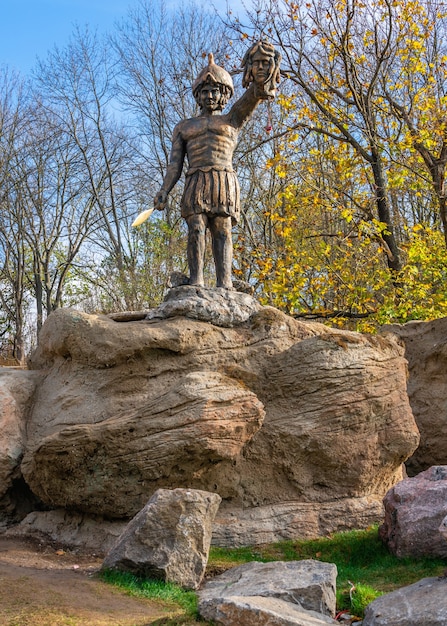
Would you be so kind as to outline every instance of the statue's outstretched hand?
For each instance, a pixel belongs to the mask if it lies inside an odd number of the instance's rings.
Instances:
[[[154,207],[144,211],[139,214],[132,224],[132,227],[140,226],[143,222],[147,220],[155,209],[161,211],[165,209],[167,202],[167,194],[165,190],[160,190],[156,195],[154,199]]]
[[[166,207],[167,201],[167,197],[168,195],[166,191],[162,190],[161,190],[155,195],[154,202],[154,209],[157,210],[161,211],[165,209]]]

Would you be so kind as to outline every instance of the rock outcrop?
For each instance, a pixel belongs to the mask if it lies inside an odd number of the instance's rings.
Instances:
[[[411,477],[435,465],[447,465],[447,388],[445,384],[445,374],[447,367],[447,317],[427,322],[414,321],[401,325],[388,325],[383,327],[383,333],[392,333],[401,339],[405,347],[405,355],[408,361],[409,367],[408,394],[413,413],[421,435],[420,445],[406,463],[408,473]]]
[[[82,553],[95,554],[99,556],[104,556],[111,550],[127,525],[126,521],[120,520],[113,521],[61,509],[47,511],[33,511],[29,513],[18,523],[11,525],[5,532],[5,536],[32,538],[40,542],[67,546]]]
[[[399,557],[421,557],[426,556],[447,557],[447,543],[440,532],[440,526],[447,513],[447,466],[435,466],[413,477],[405,479],[394,486],[384,497],[385,519],[379,530],[380,536],[391,552]]]
[[[270,307],[260,307],[244,300],[228,304],[234,321],[219,326],[219,317],[209,302],[193,289],[191,313],[165,318],[159,309],[156,318],[119,322],[105,316],[64,309],[53,312],[44,324],[38,347],[31,360],[32,374],[42,378],[26,416],[27,441],[20,469],[32,492],[49,508],[115,519],[131,520],[157,489],[182,487],[218,493],[223,499],[215,524],[214,542],[225,546],[319,535],[339,530],[365,526],[382,518],[382,497],[402,476],[401,464],[417,448],[419,435],[406,395],[406,365],[402,348],[396,340],[330,329],[318,323],[301,323]],[[210,321],[195,320],[196,312],[209,308]]]
[[[20,465],[24,453],[26,438],[26,418],[28,414],[36,387],[42,376],[39,372],[32,372],[14,368],[2,367],[0,371],[0,509],[3,513],[0,517],[0,525],[8,519],[14,518],[18,507],[23,514],[27,512],[24,494],[22,493],[21,502],[16,502],[8,496],[15,483],[20,483],[21,477]]]
[[[370,524],[383,521],[383,509],[382,500],[377,498],[377,494],[362,497],[343,497],[334,501],[330,499],[325,502],[310,502],[295,500],[273,503],[268,505],[244,508],[236,508],[223,504],[214,525],[213,543],[222,546],[234,546],[257,545],[283,540],[290,540],[298,538],[313,538],[327,535],[333,532],[348,530],[355,528],[367,528]]]
[[[198,589],[203,579],[207,563],[212,534],[212,524],[218,509],[221,499],[217,494],[196,490],[181,489],[169,490],[160,489],[154,494],[146,505],[130,522],[104,560],[102,568],[130,572],[138,576],[175,583],[187,589]]]
[[[0,368],[0,498],[4,496],[11,486],[14,477],[18,475],[18,470],[24,450],[25,438],[25,416],[27,412],[38,381],[41,377],[38,372],[32,372],[10,368]]]
[[[97,423],[82,423],[64,428],[58,433],[48,436],[34,451],[31,457],[27,454],[22,464],[23,472],[32,489],[45,501],[60,506],[67,506],[93,514],[97,512],[109,517],[127,517],[141,508],[145,484],[173,486],[200,484],[213,489],[213,484],[196,479],[193,483],[192,473],[201,471],[202,465],[213,464],[237,458],[244,446],[261,426],[264,416],[263,404],[244,386],[217,372],[202,371],[189,373],[158,396],[136,407],[130,407]],[[98,405],[92,400],[91,410]]]

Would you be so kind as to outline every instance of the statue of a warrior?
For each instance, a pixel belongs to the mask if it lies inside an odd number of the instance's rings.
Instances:
[[[226,114],[220,114],[234,92],[233,82],[229,72],[214,63],[213,55],[209,54],[209,63],[200,73],[193,85],[193,94],[201,110],[200,115],[180,122],[174,129],[170,162],[161,188],[154,200],[154,208],[160,210],[165,208],[168,194],[180,178],[186,155],[188,164],[184,191],[181,202],[181,213],[188,225],[187,257],[190,275],[188,284],[203,286],[203,277],[206,228],[211,232],[217,287],[232,289],[232,226],[240,220],[240,194],[238,180],[231,164],[238,137],[239,131],[260,102],[274,97],[279,78],[280,55],[271,44],[265,41],[258,41],[248,50],[243,59],[243,86],[247,88],[243,95]]]

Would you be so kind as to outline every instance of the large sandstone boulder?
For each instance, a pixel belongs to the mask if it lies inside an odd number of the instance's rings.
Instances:
[[[197,589],[205,574],[212,534],[212,524],[218,509],[221,499],[217,494],[196,490],[181,489],[169,490],[160,489],[154,494],[146,505],[130,522],[104,560],[102,568],[115,570],[128,571],[136,575],[153,579],[159,579],[177,584],[188,589]]]
[[[128,520],[136,514],[157,489],[182,487],[216,492],[224,499],[215,522],[215,541],[225,545],[321,534],[363,526],[382,519],[382,497],[402,476],[401,465],[418,445],[419,436],[406,395],[406,364],[401,346],[394,339],[333,330],[317,323],[301,323],[270,307],[256,307],[236,325],[222,326],[193,318],[202,302],[190,315],[145,320],[133,315],[122,323],[105,316],[87,314],[68,309],[55,311],[46,321],[30,366],[44,375],[27,418],[27,444],[21,468],[28,485],[47,507]]]
[[[188,373],[158,396],[137,407],[130,406],[96,424],[87,423],[68,426],[44,439],[22,463],[22,470],[33,491],[46,501],[59,506],[67,505],[90,513],[100,512],[108,517],[126,517],[140,507],[145,488],[145,482],[172,487],[188,484],[194,472],[200,474],[203,464],[212,464],[237,458],[243,447],[261,426],[264,416],[263,404],[243,385],[217,372],[204,371]],[[195,484],[205,484],[198,475]],[[214,490],[213,483],[207,481],[206,486]],[[92,400],[91,410],[95,410],[96,403]]]
[[[395,485],[384,497],[385,519],[379,530],[380,536],[392,553],[399,557],[413,556],[415,557],[430,556],[447,557],[447,543],[440,532],[441,524],[447,513],[447,466],[435,466],[412,478],[408,478]]]
[[[447,465],[447,387],[445,383],[445,374],[447,367],[447,317],[427,322],[414,321],[401,325],[388,325],[383,328],[384,333],[390,332],[399,337],[405,347],[405,355],[408,361],[409,367],[408,394],[413,413],[421,435],[420,445],[406,463],[408,474],[412,476],[435,465]]]

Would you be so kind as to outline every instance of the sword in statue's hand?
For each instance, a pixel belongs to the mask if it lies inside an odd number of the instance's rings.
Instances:
[[[144,211],[139,214],[132,224],[132,228],[140,225],[150,217],[154,210],[162,210],[166,207],[167,199],[167,194],[165,191],[161,191],[155,196],[154,203],[154,207],[150,209]]]

